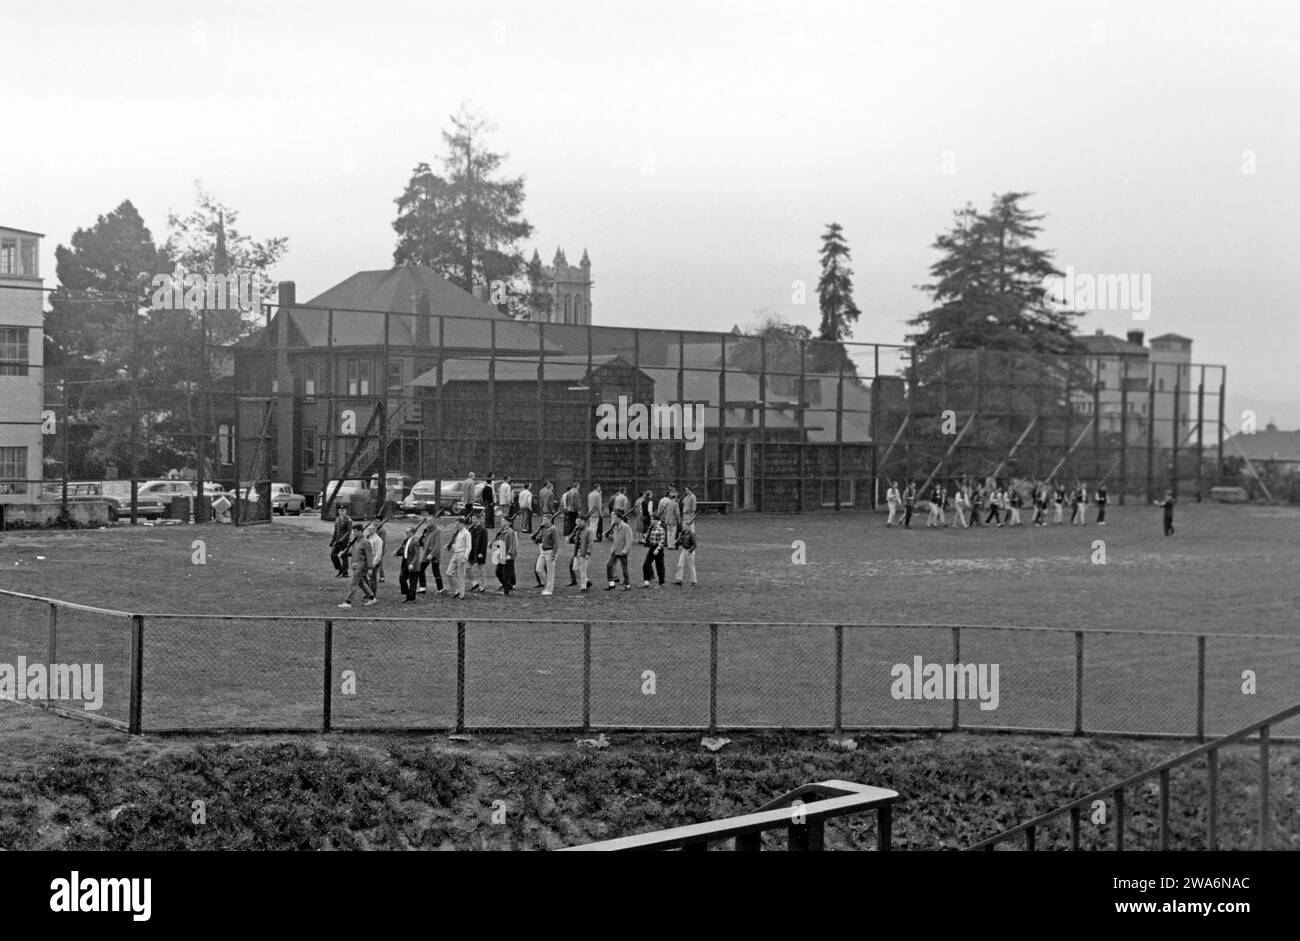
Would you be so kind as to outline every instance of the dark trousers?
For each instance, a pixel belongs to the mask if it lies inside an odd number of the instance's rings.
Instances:
[[[375,597],[375,592],[372,590],[368,572],[354,568],[352,572],[350,590],[346,600],[350,604],[354,601],[358,592],[367,600]]]
[[[418,570],[411,568],[403,561],[399,574],[399,588],[402,594],[410,601],[416,600],[418,582],[420,574]]]
[[[332,547],[330,558],[336,572],[342,575],[347,575],[349,568],[349,558],[347,544],[340,544]]]
[[[515,586],[515,565],[514,560],[510,560],[496,565],[495,574],[498,581],[502,587],[504,594],[508,595]]]
[[[1170,513],[1163,516],[1163,532],[1166,537],[1174,534],[1173,517]]]
[[[1000,518],[999,507],[995,506],[991,506],[985,520],[985,525],[992,523],[999,523],[1001,522]]]
[[[425,570],[431,567],[435,583],[436,588],[439,592],[443,590],[443,583],[440,568],[440,562],[438,558],[426,558],[426,559],[418,574],[418,586],[421,588],[427,588]]]
[[[621,566],[624,585],[630,584],[628,561],[627,553],[618,555],[611,555],[607,563],[607,580],[610,584],[616,582],[615,573],[615,568],[616,564]]]
[[[1097,522],[1101,523],[1105,521],[1106,506],[1102,504],[1098,505]]]
[[[486,529],[490,530],[495,528],[495,523],[494,506],[491,504],[487,504],[484,508],[485,519],[484,521]]]
[[[651,581],[657,570],[658,583],[663,586],[665,579],[665,567],[663,554],[657,547],[648,551],[643,564],[642,572],[644,581]]]
[[[903,524],[905,528],[910,528],[910,523],[913,513],[914,508],[912,504],[906,504],[904,508],[904,519]]]
[[[1071,510],[1070,523],[1073,524],[1079,516],[1081,511],[1081,504],[1077,503],[1072,503]]]
[[[576,511],[565,511],[563,529],[563,535],[567,537],[572,533],[577,521],[578,515]]]
[[[532,510],[531,508],[522,510],[522,530],[525,532],[530,532],[532,528]]]

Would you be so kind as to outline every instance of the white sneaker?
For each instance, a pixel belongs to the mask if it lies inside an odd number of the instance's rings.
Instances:
[[[363,604],[363,606],[369,606],[377,604],[377,599],[367,599]]]
[[[349,602],[345,602],[338,605],[337,607],[342,608],[350,608],[353,606]]]
[[[542,595],[543,596],[553,596],[553,591],[549,590],[543,590]]]

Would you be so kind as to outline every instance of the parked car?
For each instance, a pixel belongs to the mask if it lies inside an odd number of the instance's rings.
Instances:
[[[412,490],[416,482],[413,478],[400,472],[389,472],[385,474],[386,490],[385,496],[387,500],[401,503]],[[377,473],[370,477],[369,485],[370,491],[376,491],[378,487],[379,477]]]
[[[296,516],[301,514],[306,501],[304,496],[293,491],[291,485],[282,483],[272,483],[271,488],[272,512],[284,515],[291,513]]]
[[[357,479],[343,480],[340,487],[338,480],[329,480],[319,495],[316,506],[323,509],[326,501],[332,494],[335,504],[347,504],[354,494],[369,494],[369,481]],[[336,494],[335,486],[339,486]]]
[[[402,500],[402,507],[406,509],[416,509],[431,503],[442,508],[447,508],[458,513],[463,507],[463,481],[459,480],[454,481],[446,480],[442,481],[439,491],[435,491],[435,480],[422,480],[414,484],[406,498]]]

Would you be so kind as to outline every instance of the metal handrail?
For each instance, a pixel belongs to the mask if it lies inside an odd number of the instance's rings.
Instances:
[[[1268,796],[1269,792],[1269,731],[1272,726],[1300,715],[1300,702],[1289,708],[1176,756],[1108,787],[1093,792],[967,847],[968,850],[991,850],[997,845],[1021,833],[1025,834],[1027,849],[1034,850],[1037,827],[1070,813],[1072,849],[1079,849],[1079,816],[1082,808],[1107,797],[1116,796],[1115,830],[1116,834],[1116,849],[1122,849],[1124,821],[1122,791],[1158,777],[1160,781],[1160,849],[1168,849],[1169,772],[1204,755],[1208,758],[1210,807],[1207,838],[1210,848],[1214,848],[1217,828],[1218,754],[1220,749],[1240,741],[1258,732],[1261,759],[1260,778],[1260,811],[1258,840],[1260,849],[1267,849]]]
[[[785,827],[788,832],[788,849],[794,851],[823,851],[825,820],[873,809],[877,811],[878,851],[890,850],[893,804],[900,798],[896,791],[840,780],[828,780],[803,785],[769,802],[757,811],[738,816],[566,848],[561,851],[604,851],[611,852],[679,849],[701,851],[711,844],[734,838],[736,851],[761,851],[761,833]],[[817,800],[804,804],[804,796],[818,796]]]

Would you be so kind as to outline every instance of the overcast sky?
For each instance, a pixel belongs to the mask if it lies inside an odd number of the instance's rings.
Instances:
[[[1228,364],[1230,424],[1244,407],[1300,428],[1300,323],[1293,306],[1300,293],[1300,3],[1093,2],[593,3],[76,3],[43,1],[6,6],[0,31],[0,223],[45,232],[42,271],[54,287],[53,248],[128,198],[162,242],[168,212],[191,206],[195,178],[241,212],[240,226],[256,237],[287,235],[290,249],[278,271],[306,299],[359,270],[391,266],[395,199],[418,162],[438,162],[448,115],[469,100],[498,126],[491,142],[527,180],[526,212],[544,261],[561,245],[574,263],[587,247],[593,263],[595,321],[604,324],[728,329],[766,306],[815,329],[818,239],[827,221],[840,222],[853,250],[859,341],[899,342],[927,298],[916,290],[936,256],[929,246],[967,200],[985,208],[994,192],[1032,190],[1031,208],[1047,214],[1040,243],[1078,273],[1150,275],[1151,318],[1139,324],[1121,310],[1090,314],[1080,329],[1187,334],[1196,361]],[[807,304],[790,302],[795,280],[809,283]]]

